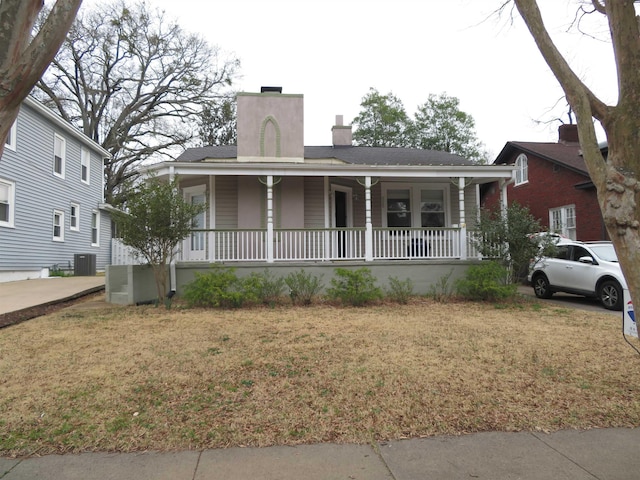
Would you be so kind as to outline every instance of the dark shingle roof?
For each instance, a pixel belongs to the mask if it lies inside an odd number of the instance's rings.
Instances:
[[[533,154],[539,157],[560,165],[582,174],[589,176],[587,168],[581,153],[581,149],[579,143],[567,143],[519,142],[509,141],[505,146],[496,159],[494,163],[499,164],[504,164],[515,160],[512,156],[515,151],[521,151],[525,153]]]
[[[427,165],[431,166],[442,165],[448,166],[457,165],[472,165],[474,163],[458,155],[437,151],[407,148],[379,147],[367,147],[349,146],[343,147],[321,146],[306,146],[304,150],[304,157],[309,160],[334,159],[350,164],[365,165]],[[176,160],[182,162],[198,162],[210,159],[232,159],[237,157],[237,146],[209,146],[207,147],[191,148],[182,153]]]

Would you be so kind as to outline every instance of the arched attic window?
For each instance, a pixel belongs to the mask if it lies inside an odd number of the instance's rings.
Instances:
[[[517,158],[515,163],[516,167],[516,178],[515,185],[523,184],[528,182],[528,160],[526,155],[522,153]]]

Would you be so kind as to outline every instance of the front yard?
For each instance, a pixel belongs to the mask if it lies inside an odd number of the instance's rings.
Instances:
[[[515,304],[441,303],[419,298],[407,306],[383,305],[364,308],[337,308],[332,306],[253,308],[232,311],[118,307],[68,309],[0,330],[0,455],[46,454],[56,452],[161,450],[326,442],[370,442],[378,440],[492,430],[508,431],[621,426],[640,426],[640,359],[622,339],[620,319],[613,315],[554,308],[524,300]]]

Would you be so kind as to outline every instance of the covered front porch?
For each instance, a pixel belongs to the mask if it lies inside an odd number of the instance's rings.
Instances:
[[[397,229],[373,227],[369,236],[366,228],[302,229],[298,230],[274,229],[270,232],[266,229],[248,230],[243,229],[217,230],[198,229],[193,232],[177,253],[175,259],[180,262],[192,262],[197,261],[213,263],[242,262],[263,262],[268,263],[289,262],[360,261],[430,259],[455,259],[480,258],[473,240],[475,233],[459,227],[434,229]],[[112,264],[121,265],[141,263],[132,251],[117,239],[112,240]]]
[[[476,220],[480,205],[480,184],[497,181],[501,188],[503,205],[506,205],[506,186],[512,179],[513,167],[477,165],[430,166],[412,165],[365,165],[282,163],[167,162],[153,167],[154,175],[170,177],[178,176],[186,201],[208,204],[207,211],[195,219],[193,232],[180,246],[175,259],[180,262],[234,263],[247,262],[279,263],[286,262],[310,262],[406,260],[462,260],[478,258],[474,241]],[[114,241],[112,256],[114,265],[133,263],[127,250]]]

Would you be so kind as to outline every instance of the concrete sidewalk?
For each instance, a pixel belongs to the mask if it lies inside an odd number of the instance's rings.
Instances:
[[[53,277],[0,283],[0,315],[21,310],[35,306],[61,302],[86,294],[103,290],[105,286],[105,276],[74,276],[72,277]]]
[[[585,431],[562,431],[550,434],[538,433],[484,433],[453,437],[436,437],[383,443],[375,446],[323,444],[292,447],[240,448],[162,453],[152,452],[129,454],[91,453],[73,455],[57,455],[23,459],[0,459],[0,478],[4,480],[121,480],[125,479],[146,480],[306,480],[349,479],[376,480],[510,479],[527,480],[629,480],[640,478],[640,429],[600,429]]]

